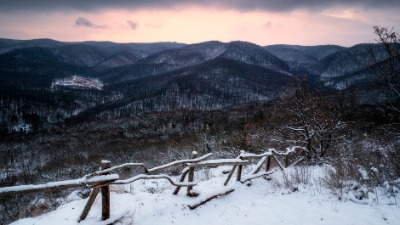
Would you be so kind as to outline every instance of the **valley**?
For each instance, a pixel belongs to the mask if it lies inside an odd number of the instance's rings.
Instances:
[[[189,44],[170,42],[151,43],[73,42],[61,42],[49,39],[23,40],[0,39],[0,157],[0,186],[7,186],[38,183],[76,178],[97,170],[100,160],[107,159],[116,164],[134,161],[154,165],[166,163],[174,159],[187,158],[189,153],[194,150],[202,154],[212,153],[217,157],[227,158],[237,156],[241,150],[257,154],[268,148],[285,149],[291,146],[300,146],[308,150],[303,152],[309,165],[331,164],[335,169],[347,164],[346,170],[353,171],[361,167],[371,174],[383,163],[387,166],[373,182],[396,181],[399,173],[399,116],[395,109],[399,101],[398,96],[390,90],[385,80],[375,72],[390,60],[379,44],[360,44],[350,47],[331,45],[311,46],[281,45],[261,46],[247,42],[235,41],[226,43],[217,41]],[[9,222],[23,217],[32,216],[32,208],[41,207],[33,200],[46,197],[36,195],[21,196],[2,202],[1,209],[7,212],[2,220]],[[59,200],[69,194],[61,190],[46,199],[46,211],[50,211],[61,204]],[[363,179],[353,173],[349,179]],[[133,171],[124,171],[123,175],[127,176]],[[23,204],[29,204],[31,208],[23,208]]]

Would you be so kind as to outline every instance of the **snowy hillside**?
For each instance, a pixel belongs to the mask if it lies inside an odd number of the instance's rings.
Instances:
[[[195,173],[195,180],[200,181],[193,190],[201,194],[197,197],[191,198],[186,196],[186,190],[182,190],[177,196],[172,194],[174,188],[166,181],[138,181],[129,185],[112,187],[111,204],[111,218],[106,221],[101,221],[101,197],[97,198],[91,210],[87,219],[79,223],[77,221],[87,200],[81,199],[74,193],[67,198],[68,203],[61,206],[57,210],[35,218],[29,218],[16,221],[12,225],[36,225],[107,224],[111,223],[125,225],[133,224],[138,225],[170,224],[179,225],[195,224],[202,225],[206,224],[219,225],[225,224],[236,225],[281,224],[289,225],[294,224],[298,225],[323,224],[335,225],[350,224],[370,225],[387,224],[397,224],[400,220],[400,208],[398,204],[399,194],[394,198],[388,198],[381,189],[374,194],[369,193],[369,198],[362,200],[357,199],[354,191],[350,190],[343,194],[341,201],[327,189],[323,183],[327,168],[320,166],[314,167],[301,167],[288,169],[283,172],[278,170],[267,179],[261,178],[256,179],[251,183],[243,184],[231,181],[226,188],[223,184],[226,177],[222,172],[231,169],[227,167],[220,167],[215,169],[201,170]],[[230,189],[235,190],[231,193],[210,201],[193,210],[189,209],[188,205],[194,205],[217,193],[222,193]],[[244,172],[248,172],[252,169],[248,166]],[[302,179],[296,181],[297,177]]]
[[[67,87],[77,89],[75,88],[82,89],[94,89],[101,90],[104,86],[102,82],[97,79],[86,78],[84,77],[74,75],[74,76],[67,78],[61,79],[57,79],[51,84],[52,89],[54,89],[58,87]]]

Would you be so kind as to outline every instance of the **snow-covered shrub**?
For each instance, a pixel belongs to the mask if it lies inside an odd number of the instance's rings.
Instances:
[[[206,168],[202,169],[198,171],[196,171],[195,176],[195,180],[197,181],[201,181],[210,180],[213,176],[212,172],[210,168]]]
[[[400,177],[399,179],[389,182],[387,181],[383,184],[384,192],[389,198],[393,198],[395,204],[397,205],[397,201],[396,199],[400,194]]]
[[[324,185],[333,193],[340,198],[346,197],[355,201],[368,198],[370,202],[375,198],[377,203],[381,197],[392,198],[396,195],[390,190],[395,190],[400,186],[394,182],[400,178],[400,153],[398,125],[367,126],[366,124],[358,124],[359,128],[355,128],[347,131],[345,136],[336,149],[335,155],[331,159],[330,167],[325,170],[326,176],[323,180]]]
[[[393,179],[396,177],[396,173],[390,171],[391,166],[385,154],[363,151],[364,156],[353,157],[348,159],[341,158],[336,160],[331,166],[326,168],[323,180],[325,187],[342,200],[350,200],[362,204],[368,204],[372,202],[379,202],[379,197],[393,198],[395,205],[398,197],[398,191],[400,188],[400,179]]]
[[[295,166],[291,171],[291,179],[293,183],[301,184],[305,184],[306,185],[310,183],[311,179],[311,172],[309,167],[303,166]]]
[[[358,184],[360,183],[355,182],[351,188],[352,193],[356,199],[360,200],[367,199],[369,198],[369,194],[371,191],[371,190],[368,186],[364,184],[365,185]]]
[[[297,166],[284,170],[286,171],[282,171],[282,176],[280,177],[277,176],[273,179],[272,180],[275,187],[280,188],[288,189],[294,192],[299,190],[299,185],[301,185],[305,186],[310,184],[311,182],[311,171],[310,167],[306,166]]]
[[[332,166],[330,166],[325,168],[325,175],[323,179],[322,180],[326,188],[329,190],[340,199],[342,199],[343,195],[349,191],[351,186],[354,182],[352,178],[354,173],[354,168],[352,168],[352,166],[345,162],[341,161],[340,161]]]

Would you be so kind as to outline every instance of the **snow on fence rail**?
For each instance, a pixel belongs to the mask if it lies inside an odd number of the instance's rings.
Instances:
[[[108,184],[119,179],[119,174],[111,174],[109,175],[103,175],[95,177],[89,178],[85,176],[81,178],[73,180],[60,181],[56,182],[50,182],[45,184],[35,185],[25,185],[15,186],[0,188],[0,196],[9,195],[13,195],[21,193],[25,193],[36,192],[56,190],[86,186],[89,186],[103,184]]]
[[[110,218],[110,185],[117,185],[126,184],[145,179],[166,179],[172,185],[177,187],[172,194],[177,195],[182,187],[187,187],[186,195],[193,197],[199,195],[191,190],[197,184],[194,181],[194,169],[200,167],[233,166],[224,183],[225,187],[237,169],[236,181],[243,183],[247,182],[253,179],[271,174],[275,171],[270,170],[272,159],[280,169],[300,163],[305,157],[301,157],[289,165],[289,155],[298,151],[304,148],[295,146],[297,147],[288,148],[285,152],[279,152],[274,149],[269,149],[261,154],[248,153],[241,151],[240,155],[234,159],[221,159],[205,160],[213,155],[210,153],[197,158],[197,152],[192,152],[192,159],[180,160],[148,169],[143,163],[127,163],[111,167],[111,162],[106,160],[101,161],[101,170],[95,172],[78,179],[53,182],[37,185],[25,185],[0,188],[0,199],[5,196],[34,192],[59,190],[60,189],[73,188],[85,186],[93,188],[79,220],[80,221],[84,220],[87,216],[92,205],[97,195],[101,192],[102,198],[102,220],[106,220]],[[144,173],[121,181],[118,174],[109,174],[125,167],[142,167]],[[186,165],[178,181],[171,177],[165,174],[153,174],[155,173],[178,165]],[[242,178],[242,172],[243,166],[250,165],[252,160],[260,159],[250,173]],[[233,189],[223,193],[212,196],[196,205],[189,208],[194,208],[209,201],[213,198],[233,192]],[[284,167],[275,155],[285,156],[285,160]],[[265,171],[259,172],[264,164],[265,166]],[[187,182],[185,182],[186,176],[188,176]]]

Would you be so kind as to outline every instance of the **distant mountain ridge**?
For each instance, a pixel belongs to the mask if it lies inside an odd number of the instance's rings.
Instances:
[[[251,102],[268,101],[283,96],[293,83],[293,78],[297,76],[307,76],[324,87],[339,91],[355,91],[362,94],[358,98],[366,99],[364,103],[374,102],[373,97],[365,97],[369,93],[366,85],[378,80],[371,71],[371,65],[367,65],[369,49],[375,49],[380,57],[384,58],[376,44],[361,44],[349,48],[333,45],[311,46],[283,45],[259,46],[252,43],[237,41],[227,43],[212,41],[188,45],[174,42],[146,43],[79,42],[69,43],[47,39],[23,40],[0,39],[0,102],[1,110],[0,127],[7,129],[14,127],[22,127],[26,121],[22,114],[15,116],[16,112],[23,112],[27,115],[37,115],[43,124],[62,122],[66,120],[83,120],[97,118],[115,118],[153,112],[180,110],[210,110],[221,109]],[[95,79],[102,83],[102,88],[85,89],[86,80]],[[76,76],[80,78],[78,83],[74,83]],[[55,83],[59,88],[53,89]]]
[[[107,71],[105,76],[107,81],[111,82],[136,79],[144,76],[155,75],[196,65],[218,58],[225,58],[242,62],[256,66],[261,66],[282,73],[290,74],[290,67],[284,62],[261,47],[250,43],[242,42],[235,42],[225,43],[214,41],[190,45],[179,48],[162,51],[138,61],[137,64],[128,65],[127,67],[122,67],[111,72]]]
[[[273,54],[274,54],[279,58],[287,63],[295,73],[305,73],[309,72],[310,67],[311,67],[318,63],[318,61],[332,54],[345,49],[345,48],[340,46],[334,45],[308,46],[288,45],[272,45],[270,46],[265,46],[265,48]]]

